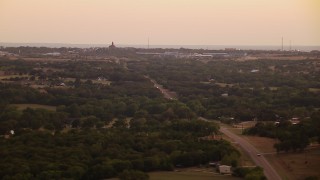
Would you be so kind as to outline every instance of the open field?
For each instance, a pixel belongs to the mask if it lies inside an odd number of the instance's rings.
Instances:
[[[218,173],[212,168],[182,168],[184,169],[180,169],[177,171],[168,171],[154,172],[148,173],[150,178],[150,180],[241,180],[241,178],[234,177],[230,175],[222,175]],[[112,178],[108,180],[118,180],[118,178]]]
[[[245,139],[262,153],[266,153],[275,152],[275,150],[273,147],[274,143],[276,143],[276,140],[271,138],[262,137],[256,136],[250,136],[242,135],[242,133],[243,129],[247,128],[252,127],[254,126],[256,122],[252,121],[246,121],[248,122],[243,122],[232,127],[231,125],[221,124],[221,127],[223,127],[227,128],[232,132],[240,136]]]
[[[29,86],[32,88],[37,89],[42,89],[50,86],[46,85],[37,85],[33,84]]]
[[[227,86],[231,87],[235,85],[233,84],[222,83],[216,82],[215,84],[223,88],[227,87]]]
[[[18,108],[18,110],[23,110],[27,108],[38,109],[44,109],[52,111],[56,111],[56,107],[54,106],[45,105],[35,104],[12,104],[12,106],[14,106]]]
[[[92,81],[94,84],[98,84],[109,85],[111,84],[111,81],[105,80],[94,80]]]
[[[201,171],[201,169],[198,170],[200,171],[193,171],[185,170],[177,172],[155,172],[149,173],[150,179],[151,180],[210,180],[214,179],[221,180],[240,180],[240,178],[237,178],[230,175],[221,175],[217,173],[212,170],[211,172],[207,171]]]
[[[283,179],[291,179],[302,180],[309,176],[316,176],[320,179],[320,173],[319,169],[320,165],[320,149],[319,147],[317,148],[304,151],[306,152],[290,153],[285,153],[269,155],[265,156],[276,169]]]
[[[272,91],[274,91],[278,90],[279,87],[270,87],[268,88]]]
[[[1,75],[0,78],[0,80],[8,79],[13,78],[27,78],[31,76],[27,75]]]
[[[44,62],[49,61],[69,61],[72,59],[66,58],[50,57],[46,57],[32,58],[24,57],[23,59],[27,61],[40,61]]]
[[[256,148],[262,153],[273,153],[277,151],[273,148],[273,146],[276,142],[276,140],[274,139],[264,137],[252,136],[247,136],[243,135],[241,136],[245,139]]]
[[[320,92],[320,88],[309,88],[310,93],[311,92],[316,92],[314,93],[319,92]]]

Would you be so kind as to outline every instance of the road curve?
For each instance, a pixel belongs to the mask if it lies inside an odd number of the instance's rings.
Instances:
[[[273,168],[270,164],[260,152],[254,147],[244,139],[230,131],[226,128],[221,128],[220,131],[232,139],[242,147],[249,155],[253,160],[256,165],[261,167],[264,169],[264,173],[268,180],[281,180],[281,178],[278,174]],[[259,157],[258,155],[259,153]]]

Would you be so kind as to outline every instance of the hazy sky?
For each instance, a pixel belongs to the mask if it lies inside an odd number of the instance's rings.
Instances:
[[[106,44],[113,41],[119,44],[147,44],[148,37],[150,37],[150,44],[165,45],[280,45],[282,35],[286,44],[291,40],[294,45],[320,45],[320,0],[0,0],[0,42],[43,43],[85,43],[94,44],[101,43]]]

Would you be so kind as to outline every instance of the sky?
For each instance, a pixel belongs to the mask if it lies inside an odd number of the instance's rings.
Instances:
[[[320,45],[320,0],[0,0],[0,42],[13,43],[60,43],[83,44],[109,44],[112,40],[117,44],[147,44],[149,39],[150,44],[159,45],[279,45],[283,36],[285,44],[302,45]]]

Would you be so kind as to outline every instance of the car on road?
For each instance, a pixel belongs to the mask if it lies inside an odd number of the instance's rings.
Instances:
[[[261,156],[260,152],[259,154],[258,152],[257,156]]]

